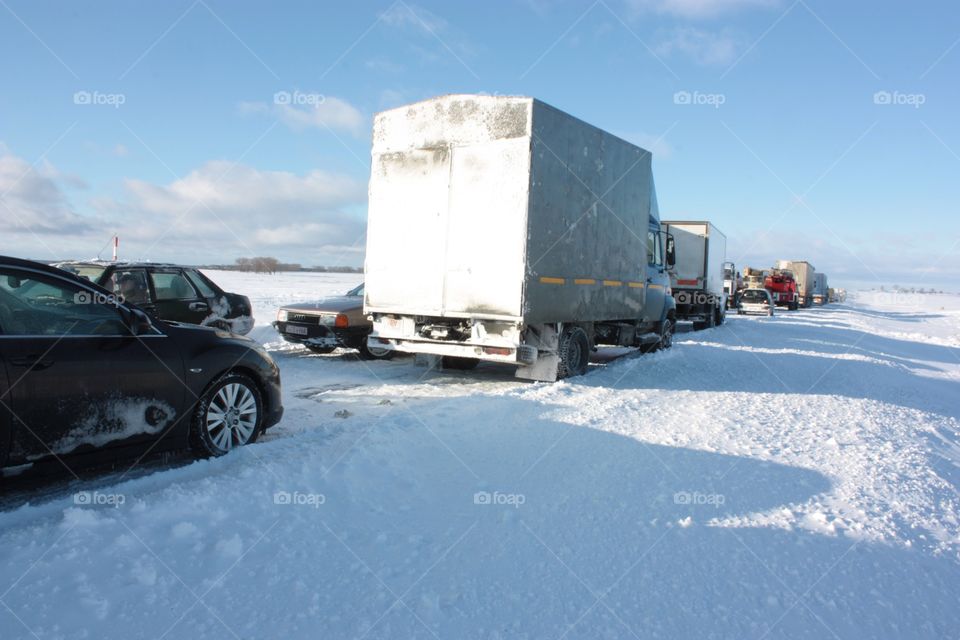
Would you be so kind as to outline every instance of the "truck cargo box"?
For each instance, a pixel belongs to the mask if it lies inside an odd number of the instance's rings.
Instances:
[[[376,114],[374,123],[367,235],[365,306],[366,312],[461,318],[481,317],[534,322],[598,321],[637,318],[643,311],[646,291],[648,230],[659,224],[650,153],[537,100],[524,97],[448,95]]]
[[[724,264],[726,260],[726,236],[709,221],[661,221],[662,228],[673,235],[675,240],[676,263],[671,272],[671,283],[674,288],[687,288],[705,291],[720,297],[724,292]]]
[[[793,274],[796,283],[798,296],[801,306],[809,306],[813,301],[813,290],[815,269],[813,265],[806,261],[799,261],[779,260],[776,268],[790,270]]]

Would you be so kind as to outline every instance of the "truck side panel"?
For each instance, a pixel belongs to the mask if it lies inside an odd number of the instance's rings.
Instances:
[[[651,214],[657,216],[650,153],[539,101],[534,101],[530,192],[528,209],[529,225],[526,241],[526,265],[524,318],[529,323],[639,319],[644,306],[648,232]]]

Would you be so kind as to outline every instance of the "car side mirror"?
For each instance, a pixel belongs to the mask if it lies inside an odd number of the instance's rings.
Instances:
[[[152,323],[148,315],[142,310],[135,308],[130,308],[125,316],[128,327],[133,335],[141,335],[148,334],[152,331],[153,327]]]
[[[675,266],[676,259],[675,250],[675,240],[672,234],[667,234],[666,241],[666,260],[667,266],[671,268]]]

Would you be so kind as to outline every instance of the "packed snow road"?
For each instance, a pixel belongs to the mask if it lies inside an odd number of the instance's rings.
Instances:
[[[222,286],[251,295],[259,324],[252,335],[266,343],[283,370],[287,416],[258,443],[227,456],[140,475],[109,474],[78,502],[72,494],[57,494],[0,513],[0,624],[4,638],[776,638],[956,637],[960,626],[960,299],[952,296],[883,297],[863,295],[854,302],[762,318],[735,317],[716,330],[679,334],[670,352],[613,359],[605,352],[587,376],[555,384],[517,382],[509,369],[483,366],[470,373],[426,372],[408,359],[369,363],[338,352],[324,357],[279,341],[269,323],[278,304],[346,290],[360,277],[313,275],[274,277],[211,272]]]

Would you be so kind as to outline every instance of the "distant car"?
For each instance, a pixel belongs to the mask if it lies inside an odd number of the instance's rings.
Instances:
[[[395,354],[393,350],[367,346],[367,337],[372,330],[372,325],[363,312],[364,283],[342,295],[324,298],[315,302],[286,305],[278,310],[277,319],[273,324],[282,337],[289,342],[302,344],[312,351],[323,354],[331,353],[338,347],[356,348],[364,359],[389,359]]]
[[[742,291],[738,300],[738,314],[760,314],[769,316],[773,316],[775,305],[771,294],[768,290],[753,288]]]
[[[241,335],[248,334],[254,325],[250,300],[246,296],[226,292],[197,269],[170,264],[130,262],[62,262],[56,266],[101,286],[159,319],[215,327]]]
[[[280,420],[283,412],[279,369],[261,345],[250,339],[216,329],[151,319],[143,310],[120,301],[111,291],[57,268],[30,261],[0,256],[0,467],[21,465],[45,459],[109,450],[115,456],[118,447],[155,450],[191,448],[203,455],[223,455],[235,447],[254,442],[260,433]]]

